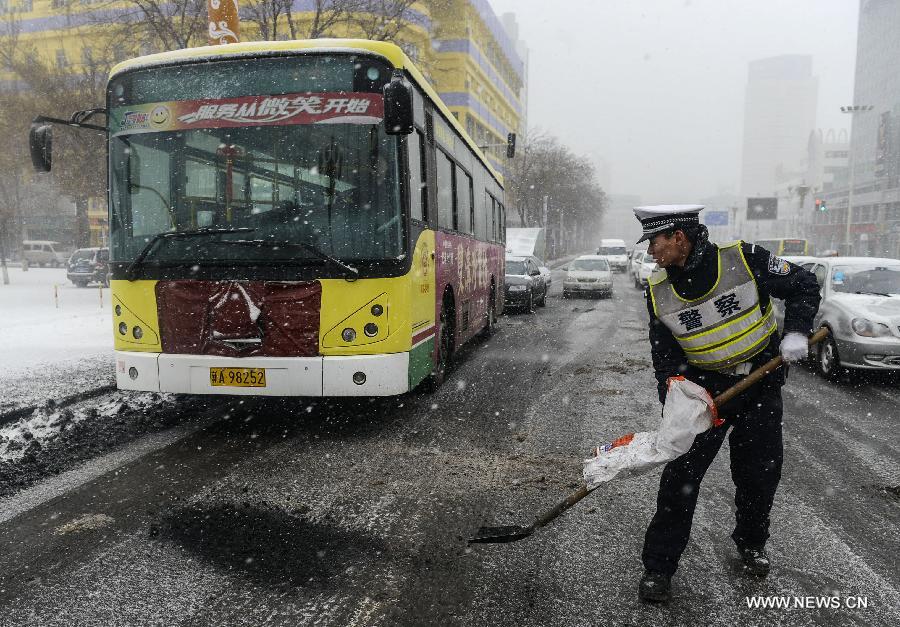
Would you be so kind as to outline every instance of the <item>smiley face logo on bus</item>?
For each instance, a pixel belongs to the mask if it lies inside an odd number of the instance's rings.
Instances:
[[[151,124],[155,126],[163,126],[170,120],[170,112],[166,106],[161,105],[156,107],[151,111],[150,118]]]

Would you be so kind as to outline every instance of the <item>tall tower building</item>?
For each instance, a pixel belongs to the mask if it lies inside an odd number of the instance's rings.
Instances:
[[[812,75],[812,57],[808,55],[783,55],[750,62],[745,101],[741,189],[743,196],[774,196],[780,173],[798,169],[805,160],[809,133],[816,128],[816,113],[818,89],[818,79]]]
[[[844,185],[827,196],[829,203],[829,212],[817,216],[817,231],[821,245],[855,254],[895,257],[900,254],[900,74],[896,71],[900,58],[900,48],[896,34],[900,26],[900,2],[884,0],[861,0],[859,13],[854,93],[848,121],[852,120],[848,180]],[[853,205],[848,227],[848,204]],[[852,197],[847,192],[852,184]]]

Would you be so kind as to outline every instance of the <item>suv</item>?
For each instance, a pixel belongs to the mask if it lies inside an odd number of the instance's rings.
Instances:
[[[83,248],[75,251],[67,262],[67,276],[77,287],[84,287],[91,282],[97,282],[105,286],[109,285],[108,275],[109,269],[109,248]]]
[[[27,240],[22,243],[23,258],[30,265],[59,267],[65,263],[68,254],[59,242],[42,240]]]

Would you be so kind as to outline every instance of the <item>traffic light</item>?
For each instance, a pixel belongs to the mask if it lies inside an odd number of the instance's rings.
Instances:
[[[506,154],[508,158],[512,159],[515,155],[516,145],[516,140],[517,138],[516,133],[508,133],[507,140],[507,149]]]
[[[827,211],[827,207],[826,202],[824,199],[816,199],[815,203],[816,209],[817,211],[821,212],[825,212]]]

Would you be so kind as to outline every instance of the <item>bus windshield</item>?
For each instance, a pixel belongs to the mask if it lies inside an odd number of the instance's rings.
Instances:
[[[209,237],[169,237],[155,245],[147,263],[172,264],[213,264],[320,263],[312,248],[340,259],[365,260],[400,259],[405,253],[405,240],[400,198],[397,139],[386,134],[381,123],[382,98],[375,85],[360,85],[357,68],[343,60],[331,67],[318,58],[305,75],[297,61],[289,72],[275,63],[268,87],[251,84],[267,73],[258,68],[248,73],[245,60],[233,61],[216,77],[225,79],[214,91],[218,98],[208,99],[210,85],[200,84],[212,73],[194,66],[158,70],[155,82],[165,92],[146,103],[149,89],[133,77],[111,88],[111,97],[120,92],[126,102],[110,110],[111,254],[114,261],[133,261],[156,235],[209,230]],[[387,75],[386,69],[368,67],[367,77]],[[285,61],[258,58],[256,62]]]

